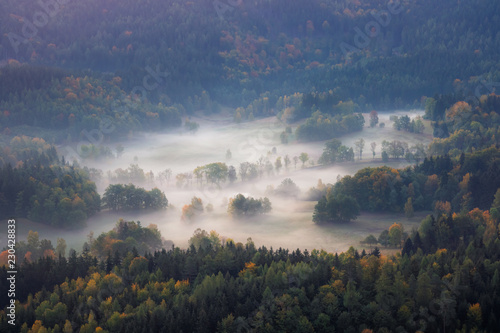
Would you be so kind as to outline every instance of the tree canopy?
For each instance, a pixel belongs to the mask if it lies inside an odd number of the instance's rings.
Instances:
[[[239,194],[229,200],[228,212],[233,218],[249,217],[270,212],[272,208],[270,200],[266,197],[257,199],[251,197],[247,197],[242,194]]]
[[[313,217],[313,221],[317,223],[332,222],[348,222],[352,220],[355,220],[360,213],[360,207],[355,198],[341,194],[337,195],[334,195],[330,192],[319,200],[314,209]]]

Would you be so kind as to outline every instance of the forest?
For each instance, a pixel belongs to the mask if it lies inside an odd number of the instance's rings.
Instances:
[[[46,256],[26,258],[16,283],[23,294],[16,306],[21,332],[95,332],[119,332],[125,330],[137,332],[160,332],[164,331],[221,332],[247,331],[320,332],[342,331],[349,332],[436,331],[442,330],[465,332],[495,331],[499,324],[496,314],[500,309],[500,262],[499,215],[477,208],[464,214],[431,216],[422,222],[419,229],[400,239],[401,252],[391,256],[381,255],[379,248],[360,253],[354,248],[339,254],[316,250],[308,251],[256,247],[251,238],[243,243],[198,229],[193,235],[188,249],[173,248],[158,250],[150,240],[146,248],[140,244],[150,237],[161,245],[155,226],[144,228],[137,223],[120,221],[114,230],[89,241],[88,247],[78,256],[74,250],[66,257],[64,247],[58,246],[58,256],[48,240],[38,241],[38,235],[32,235],[22,246],[36,254],[46,247]],[[6,315],[2,311],[0,318],[1,331],[9,332]],[[1,268],[1,292],[5,292],[7,271]],[[491,211],[500,208],[500,194],[497,195]]]
[[[426,158],[417,166],[398,170],[386,166],[375,168],[365,168],[357,172],[352,176],[345,176],[333,186],[323,188],[322,191],[329,196],[345,195],[354,198],[363,210],[378,211],[403,211],[406,203],[411,202],[412,209],[430,211],[443,204],[450,207],[446,213],[455,212],[466,212],[476,207],[483,209],[490,207],[495,194],[500,186],[500,157],[498,148],[489,148],[469,154],[462,154],[456,159],[451,159],[448,155]]]
[[[500,2],[475,0],[243,0],[85,0],[3,0],[0,4],[0,269],[0,332],[46,333],[89,332],[365,332],[500,332],[500,82]]]
[[[9,146],[4,148],[0,156],[1,165],[0,188],[0,217],[5,218],[13,216],[28,217],[32,220],[48,223],[54,226],[72,227],[84,224],[87,218],[102,209],[100,197],[96,190],[96,185],[78,168],[71,166],[64,161],[59,160],[55,147],[38,138],[21,137],[15,136]]]
[[[25,5],[28,0],[18,1],[8,0],[2,6],[0,29],[6,32],[2,37],[0,56],[12,63],[23,63],[22,69],[3,69],[0,82],[2,102],[10,106],[20,104],[15,93],[28,89],[30,97],[25,103],[42,98],[36,90],[49,91],[56,96],[75,98],[81,103],[90,98],[116,96],[117,90],[109,91],[104,83],[114,80],[108,73],[115,73],[125,94],[137,95],[150,104],[143,112],[162,113],[156,106],[159,102],[168,108],[179,102],[189,111],[201,106],[211,113],[219,104],[247,108],[254,100],[265,99],[273,106],[280,97],[301,93],[333,93],[335,102],[352,100],[363,109],[419,106],[421,97],[460,91],[469,96],[480,86],[480,95],[487,92],[488,82],[499,82],[499,72],[495,65],[500,42],[497,32],[499,5],[496,1],[465,1],[458,5],[452,0],[441,1],[437,4],[431,0],[402,1],[390,6],[379,0],[362,1],[260,1],[217,9],[213,1],[205,0],[194,3],[172,0],[142,2],[127,1],[116,7],[111,0],[64,3],[47,7]],[[93,88],[69,86],[63,83],[50,88],[46,83],[72,77],[88,81]],[[69,116],[79,117],[78,108],[68,108],[59,119],[50,120],[53,126],[61,126],[70,121]],[[272,16],[279,11],[285,19],[276,21]],[[174,124],[176,116],[167,112],[169,120]],[[38,66],[53,66],[61,69],[39,69]],[[65,102],[52,100],[42,104]],[[53,111],[60,115],[62,106]],[[134,119],[123,119],[127,124]]]

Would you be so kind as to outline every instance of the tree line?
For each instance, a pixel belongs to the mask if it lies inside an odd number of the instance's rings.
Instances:
[[[121,184],[112,184],[107,187],[104,193],[102,200],[104,207],[113,210],[127,210],[150,209],[160,209],[168,207],[168,201],[164,193],[157,188],[148,191],[143,188],[137,187],[132,184],[125,185]]]
[[[426,158],[420,165],[403,169],[394,169],[386,166],[359,170],[354,176],[345,176],[333,185],[323,187],[316,196],[321,195],[314,212],[314,221],[335,221],[350,220],[356,217],[360,210],[380,212],[384,211],[395,212],[404,212],[410,215],[416,210],[433,210],[439,213],[467,212],[477,207],[481,209],[488,209],[494,200],[494,196],[500,186],[500,159],[499,150],[495,148],[489,148],[466,154],[462,153],[458,158],[452,158],[448,155]],[[342,217],[343,211],[350,218]]]
[[[484,80],[495,81],[499,73],[492,65],[500,42],[493,27],[499,21],[495,14],[498,10],[498,3],[483,4],[477,0],[456,7],[452,0],[447,0],[434,7],[428,0],[423,4],[404,3],[405,10],[397,15],[391,15],[391,21],[373,39],[362,30],[369,21],[378,24],[373,15],[388,9],[381,1],[371,1],[361,4],[343,1],[334,4],[317,2],[288,4],[283,0],[273,2],[257,1],[252,7],[226,13],[231,19],[221,21],[212,1],[205,1],[196,6],[172,1],[152,1],[147,7],[129,0],[123,8],[111,10],[109,4],[94,0],[51,12],[58,20],[47,20],[41,35],[33,22],[37,15],[48,15],[41,6],[27,7],[24,0],[13,3],[1,14],[2,46],[0,54],[12,67],[22,63],[34,68],[18,70],[2,68],[0,100],[10,107],[1,109],[30,116],[32,122],[58,128],[72,122],[71,114],[92,123],[68,103],[66,98],[81,106],[94,105],[97,117],[101,107],[110,108],[102,99],[117,100],[115,85],[112,92],[105,87],[115,77],[122,78],[118,88],[128,95],[146,95],[147,101],[120,124],[124,128],[137,126],[134,121],[139,120],[144,128],[151,129],[179,124],[180,102],[189,113],[202,109],[210,113],[218,110],[218,104],[244,109],[235,113],[236,118],[248,119],[260,115],[269,115],[280,97],[305,94],[303,106],[296,112],[302,117],[308,117],[317,109],[323,110],[340,102],[357,104],[363,110],[390,108],[420,107],[423,97],[460,91],[471,97]],[[103,90],[75,90],[63,84],[61,93],[52,83],[73,76],[82,78],[87,77],[93,88],[100,86]],[[285,12],[285,20],[275,20],[272,16],[259,14],[277,10]],[[31,30],[36,29],[36,43],[22,34]],[[480,20],[468,19],[471,15],[489,21],[489,25],[480,24]],[[47,101],[45,92],[58,97],[57,101]],[[122,17],[133,17],[136,23],[133,27]],[[353,42],[362,38],[366,45],[359,47]],[[64,66],[65,69],[48,69],[44,66]],[[457,35],[442,34],[441,31],[456,31]],[[31,110],[18,110],[24,102]],[[52,113],[49,119],[43,117],[41,112]],[[183,19],[165,20],[165,15]],[[82,26],[77,29],[73,26],[76,21]],[[26,102],[18,99],[25,94]],[[24,118],[15,116],[18,122]]]
[[[87,219],[101,210],[101,206],[114,210],[129,209],[159,209],[167,207],[168,201],[163,192],[156,188],[149,191],[131,184],[127,185],[117,184],[109,185],[104,194],[102,200],[92,179],[99,181],[101,174],[96,169],[80,168],[76,163],[70,164],[63,157],[59,159],[55,147],[47,143],[43,139],[24,136],[15,136],[9,144],[0,148],[0,218],[19,217],[25,217],[33,221],[60,227],[74,228],[84,225]],[[144,172],[136,165],[131,165],[127,172],[128,180],[138,178],[145,179]]]
[[[7,164],[2,165],[0,171],[0,217],[5,218],[14,216],[21,217],[26,217],[34,221],[60,227],[73,227],[83,225],[87,218],[98,212],[101,207],[100,197],[96,190],[96,186],[81,169],[59,160],[54,146],[48,144],[42,139],[23,136],[13,138],[9,146],[3,148],[2,160]],[[13,167],[11,162],[16,162]]]
[[[93,76],[80,73],[61,75],[59,70],[19,65],[21,66],[8,66],[0,70],[0,86],[9,86],[11,81],[17,82],[19,74],[23,80],[33,80],[37,81],[31,86],[22,87],[15,84],[16,90],[11,87],[7,88],[0,100],[0,127],[5,135],[9,135],[13,127],[25,125],[55,130],[51,133],[41,131],[45,139],[60,143],[65,142],[83,141],[87,143],[81,153],[82,157],[88,157],[92,152],[86,147],[97,142],[122,139],[132,135],[135,131],[157,131],[179,127],[182,123],[182,118],[186,111],[183,106],[164,100],[158,103],[153,103],[143,96],[133,91],[124,91],[122,87],[122,78],[118,76],[108,77]]]
[[[306,251],[256,247],[252,240],[242,243],[198,229],[189,241],[190,247],[184,250],[175,247],[142,254],[133,248],[114,245],[112,249],[94,246],[95,252],[84,249],[79,255],[72,250],[69,256],[46,256],[33,261],[25,261],[16,280],[18,290],[22,291],[16,304],[17,326],[14,331],[45,330],[49,332],[73,331],[88,332],[118,332],[124,330],[151,332],[166,330],[202,332],[228,332],[240,330],[306,332],[328,332],[332,330],[348,332],[388,332],[397,330],[418,331],[496,331],[499,324],[496,314],[500,309],[500,239],[497,231],[499,219],[488,212],[477,209],[466,213],[426,218],[416,232],[405,234],[400,226],[392,226],[387,237],[392,244],[403,246],[402,252],[383,256],[377,248],[368,253],[364,249],[361,253],[352,247],[346,252],[335,254],[319,250]],[[93,244],[111,237],[131,242],[139,239],[143,228],[134,223],[119,223],[113,232],[103,234]],[[0,268],[0,291],[7,291],[6,268]],[[6,311],[0,313],[0,328],[6,332],[13,330],[6,322]]]
[[[429,147],[429,152],[434,155],[438,155],[449,154],[453,156],[460,155],[461,152],[470,152],[475,150],[500,144],[499,137],[499,133],[500,117],[498,113],[500,109],[500,96],[493,93],[468,100],[462,99],[462,95],[457,93],[449,96],[436,96],[436,99],[431,99],[426,106],[426,116],[433,120],[434,134],[435,137]]]

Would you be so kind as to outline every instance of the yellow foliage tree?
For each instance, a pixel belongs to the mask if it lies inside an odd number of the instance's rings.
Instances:
[[[482,312],[481,307],[479,303],[475,303],[470,305],[467,314],[467,318],[469,322],[472,327],[478,327],[481,325],[482,321]]]
[[[449,214],[451,211],[451,206],[450,202],[446,201],[445,202],[441,201],[437,201],[435,205],[435,209],[434,209],[437,215],[445,214]]]
[[[255,263],[251,262],[247,262],[246,264],[245,262],[245,268],[239,272],[239,275],[240,277],[245,275],[247,272],[252,275],[255,275],[255,272],[256,268],[257,268]]]
[[[178,293],[182,293],[186,291],[189,287],[189,280],[178,280],[175,285],[174,287],[175,289]]]

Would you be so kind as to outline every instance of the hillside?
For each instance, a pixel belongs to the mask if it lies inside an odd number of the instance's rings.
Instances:
[[[454,91],[456,78],[473,92],[480,76],[491,82],[499,81],[499,71],[495,55],[500,46],[500,38],[496,29],[500,24],[500,3],[493,1],[439,1],[421,0],[387,4],[380,0],[360,1],[334,0],[229,2],[204,0],[189,2],[169,0],[165,1],[99,1],[71,2],[46,8],[25,5],[30,1],[3,1],[0,17],[0,30],[5,31],[0,48],[0,60],[14,59],[22,63],[61,67],[71,70],[90,70],[93,76],[111,72],[123,78],[123,89],[128,93],[136,86],[141,85],[145,76],[154,69],[169,76],[149,96],[157,101],[164,93],[173,101],[184,103],[187,97],[200,96],[204,90],[219,104],[244,107],[262,94],[267,94],[272,103],[279,96],[296,92],[333,91],[343,100],[352,99],[362,107],[388,108],[419,104],[421,97]]]

